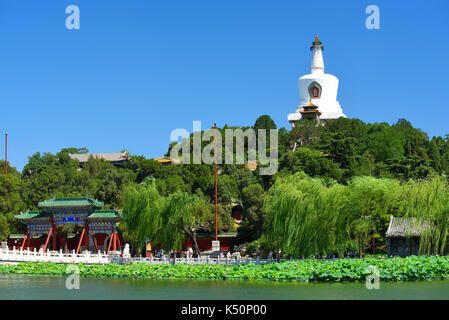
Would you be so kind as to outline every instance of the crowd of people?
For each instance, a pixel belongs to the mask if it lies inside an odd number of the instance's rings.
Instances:
[[[356,251],[344,251],[343,256],[340,257],[340,254],[337,252],[332,252],[328,251],[326,255],[314,254],[311,259],[329,259],[338,259],[342,258],[346,259],[365,258],[365,253],[360,254]],[[229,258],[227,259],[236,258],[242,258],[239,251],[233,253],[229,250],[225,251],[213,252],[209,257],[222,259]],[[191,247],[186,250],[181,252],[176,252],[176,258],[196,258]],[[168,259],[172,259],[174,252],[168,253],[161,249],[151,255],[156,258],[162,259],[163,258]],[[271,250],[265,258],[270,259],[289,259],[289,256],[284,256],[283,252],[280,249],[277,255]],[[257,255],[252,258],[263,257]],[[301,259],[305,259],[302,256]]]

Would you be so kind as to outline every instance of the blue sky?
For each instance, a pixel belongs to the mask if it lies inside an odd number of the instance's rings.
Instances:
[[[171,131],[177,127],[192,131],[192,120],[201,120],[204,128],[214,125],[252,125],[258,116],[268,113],[280,127],[290,127],[286,116],[295,110],[299,97],[296,79],[310,71],[310,45],[317,33],[324,45],[325,72],[336,75],[340,80],[338,99],[346,115],[368,122],[396,122],[398,118],[405,118],[432,136],[449,134],[449,1],[437,1],[277,1],[229,0],[225,1],[193,0],[153,1],[147,0],[111,1],[93,0],[10,1],[0,0],[0,134],[8,133],[8,160],[21,171],[29,156],[36,152],[56,152],[65,147],[86,147],[92,152],[118,152],[123,149],[150,157],[160,156],[167,151]],[[372,3],[380,8],[380,30],[368,30],[365,26],[365,8]],[[81,30],[67,30],[65,8],[71,4],[80,6]],[[4,140],[0,139],[0,158],[4,158]]]

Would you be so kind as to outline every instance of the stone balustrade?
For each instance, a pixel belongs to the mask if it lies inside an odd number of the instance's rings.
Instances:
[[[27,248],[26,250],[16,250],[14,247],[13,250],[7,249],[0,249],[0,262],[44,262],[65,263],[80,264],[78,263],[89,264],[107,264],[111,262],[108,255],[100,252],[94,253],[87,251],[77,254],[73,251],[70,253],[63,253],[62,250],[58,251],[49,251],[43,252],[43,250],[38,251],[35,249],[32,251]]]
[[[211,258],[207,256],[197,258],[176,258],[174,263],[183,263],[192,265],[197,264],[209,264],[232,265],[236,265],[253,263],[258,265],[261,264],[265,264],[278,261],[274,259],[266,259],[254,258],[256,259],[248,258]],[[132,258],[131,261],[133,263],[139,263],[162,264],[173,264],[173,258],[168,259],[164,257],[162,258],[154,258],[156,257],[144,258],[139,257],[137,258]],[[285,258],[280,260],[285,261]]]
[[[81,263],[86,264],[100,264],[119,263],[117,264],[130,263],[173,264],[173,258],[158,258],[154,257],[146,258],[139,257],[133,258],[123,255],[123,258],[119,251],[115,252],[111,251],[109,255],[101,252],[93,253],[86,251],[82,253],[76,254],[74,250],[70,253],[63,253],[62,250],[58,251],[51,251],[43,252],[43,250],[38,251],[35,249],[32,251],[28,249],[24,250],[11,249],[0,249],[0,262],[45,262],[64,263],[77,264]],[[176,258],[174,263],[199,264],[209,264],[232,265],[236,265],[253,263],[259,265],[277,261],[275,259],[245,258],[212,258],[207,256],[196,258]]]

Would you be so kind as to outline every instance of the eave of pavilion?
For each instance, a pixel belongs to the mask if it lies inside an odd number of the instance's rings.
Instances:
[[[29,210],[25,212],[14,216],[17,219],[25,221],[36,220],[48,221],[48,220],[51,216],[52,215],[42,210],[36,211],[31,211]]]
[[[121,218],[122,213],[114,209],[109,209],[111,210],[97,210],[95,211],[86,218],[89,220],[120,220]]]

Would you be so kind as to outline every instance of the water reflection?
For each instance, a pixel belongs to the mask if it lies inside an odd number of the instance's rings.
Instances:
[[[0,299],[178,299],[197,299],[201,300],[216,299],[234,300],[245,299],[367,299],[449,299],[449,280],[420,281],[416,282],[380,282],[380,290],[367,290],[364,283],[312,283],[298,282],[231,280],[167,280],[119,278],[115,279],[103,279],[81,278],[80,285],[80,290],[68,290],[65,286],[65,278],[56,276],[16,275],[0,275]]]

